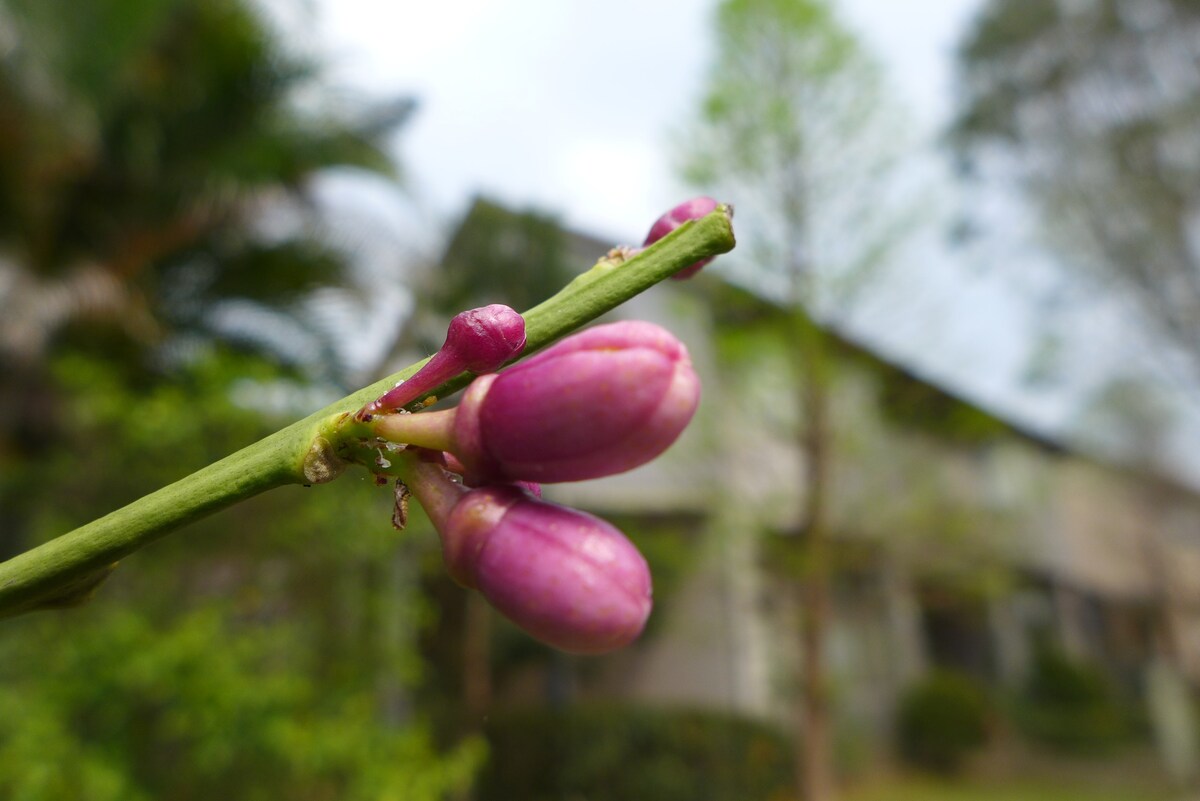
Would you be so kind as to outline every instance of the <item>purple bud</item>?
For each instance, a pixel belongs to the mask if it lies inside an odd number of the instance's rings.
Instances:
[[[526,343],[525,324],[522,316],[510,307],[499,303],[459,313],[451,321],[442,351],[454,354],[464,369],[479,374],[494,372],[508,361],[521,353]]]
[[[472,484],[503,480],[524,480],[548,483],[594,478],[630,470],[658,456],[678,438],[698,406],[700,386],[685,346],[666,330],[649,322],[625,321],[595,327],[578,333],[503,372],[476,380],[465,394],[454,419],[454,451],[466,467]]]
[[[719,204],[713,198],[702,196],[685,201],[661,216],[652,226],[644,242],[644,246],[649,246],[679,227],[685,222],[702,218],[714,210]],[[671,277],[678,280],[689,278],[713,260],[711,257],[687,266]]]
[[[444,557],[450,573],[460,584],[478,589],[498,610],[537,639],[565,651],[588,654],[603,653],[629,644],[641,633],[652,606],[650,572],[643,556],[621,532],[603,520],[579,511],[536,500],[517,487],[505,485],[470,490],[456,504],[441,527]]]
[[[413,376],[364,407],[356,416],[361,420],[370,415],[390,412],[401,408],[464,370],[479,374],[493,372],[521,353],[526,343],[524,319],[518,312],[503,304],[494,304],[462,312],[455,316],[450,323],[445,341],[440,350]]]

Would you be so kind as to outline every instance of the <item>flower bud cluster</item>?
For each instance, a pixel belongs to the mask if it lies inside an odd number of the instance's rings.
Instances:
[[[453,319],[444,346],[413,377],[362,408],[354,418],[391,448],[408,446],[398,457],[400,477],[425,508],[441,538],[445,565],[455,581],[484,595],[492,605],[539,640],[569,652],[600,653],[626,645],[641,633],[651,609],[651,579],[645,559],[619,530],[592,515],[541,500],[540,484],[591,479],[628,471],[657,457],[677,439],[696,412],[701,387],[684,345],[665,329],[647,322],[625,321],[586,329],[501,372],[494,372],[521,353],[525,345],[524,320],[509,307],[495,305],[462,313]],[[404,408],[464,369],[478,375],[456,409],[408,414]],[[704,216],[719,206],[712,198],[696,198],[672,209],[655,223],[644,243],[648,246],[687,222]],[[702,268],[707,260],[687,267],[674,277],[687,277]]]
[[[645,559],[620,531],[592,515],[540,500],[539,484],[596,478],[630,470],[658,456],[682,433],[698,406],[700,386],[685,346],[663,328],[647,322],[625,321],[586,329],[504,371],[476,378],[455,410],[372,415],[368,424],[384,440],[414,446],[401,455],[401,476],[429,514],[442,539],[445,562],[453,579],[480,592],[499,610],[538,639],[572,653],[600,653],[628,644],[641,632],[651,608],[651,581]]]

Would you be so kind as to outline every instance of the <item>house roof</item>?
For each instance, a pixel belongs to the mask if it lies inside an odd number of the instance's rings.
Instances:
[[[899,423],[928,429],[932,435],[956,437],[1004,431],[1050,454],[1071,454],[1183,493],[1195,494],[1196,489],[1171,476],[1120,463],[1109,456],[1094,454],[1054,432],[1031,426],[1012,413],[962,387],[955,386],[896,355],[883,353],[879,348],[835,324],[821,323],[822,328],[836,340],[840,353],[873,370],[884,381],[886,410],[895,414]],[[562,277],[563,281],[588,267],[615,245],[641,243],[615,243],[590,234],[561,227],[553,215],[535,210],[516,211],[488,197],[476,196],[452,236],[445,252],[448,257],[460,248],[465,232],[484,216],[508,216],[514,220],[525,218],[559,226],[561,255],[567,264],[568,274]],[[676,291],[706,295],[717,324],[743,325],[748,319],[782,320],[789,312],[784,304],[730,281],[711,270],[674,287]]]

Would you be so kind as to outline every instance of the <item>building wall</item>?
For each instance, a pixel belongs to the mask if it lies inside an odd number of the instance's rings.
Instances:
[[[1145,610],[1161,610],[1173,627],[1176,659],[1195,681],[1200,673],[1200,498],[1179,488],[1163,493],[1154,482],[1068,452],[995,420],[984,436],[907,424],[886,409],[887,370],[849,347],[834,382],[835,463],[833,512],[837,541],[855,556],[841,573],[831,637],[831,663],[844,727],[886,739],[899,694],[933,663],[949,658],[993,681],[1016,686],[1029,666],[1033,639],[1048,632],[1083,657],[1110,662],[1114,672],[1140,672],[1152,655],[1137,627],[1158,624]],[[689,510],[708,522],[694,533],[701,558],[655,634],[640,645],[621,692],[641,700],[716,707],[783,721],[790,721],[799,661],[795,601],[771,564],[771,539],[792,535],[801,509],[804,466],[794,443],[799,421],[788,371],[789,345],[781,327],[721,333],[706,299],[660,286],[621,313],[662,322],[686,340],[703,378],[705,396],[695,425],[662,459],[624,476],[553,489],[551,497],[599,511]]]

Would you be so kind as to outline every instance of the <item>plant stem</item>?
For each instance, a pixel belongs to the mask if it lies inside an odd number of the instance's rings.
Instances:
[[[453,431],[456,409],[420,413],[417,414],[393,414],[377,416],[368,424],[376,435],[392,442],[406,444],[437,451],[454,451]]]
[[[291,480],[286,459],[291,453],[290,438],[283,438],[284,430],[88,524],[0,564],[0,618],[36,609],[78,605],[88,600],[93,590],[124,556],[148,544],[173,529]]]
[[[425,362],[420,362],[352,394],[244,449],[99,519],[0,564],[0,618],[42,608],[69,606],[84,602],[120,559],[179,527],[269,489],[283,485],[324,483],[335,478],[344,466],[321,435],[330,418],[352,413],[415,373]],[[734,243],[732,226],[723,206],[704,218],[684,226],[620,265],[604,260],[549,299],[525,313],[527,344],[523,355],[533,353],[698,260],[732,250]],[[464,372],[428,393],[440,398],[459,390],[473,378]],[[408,408],[424,406],[419,399]]]

